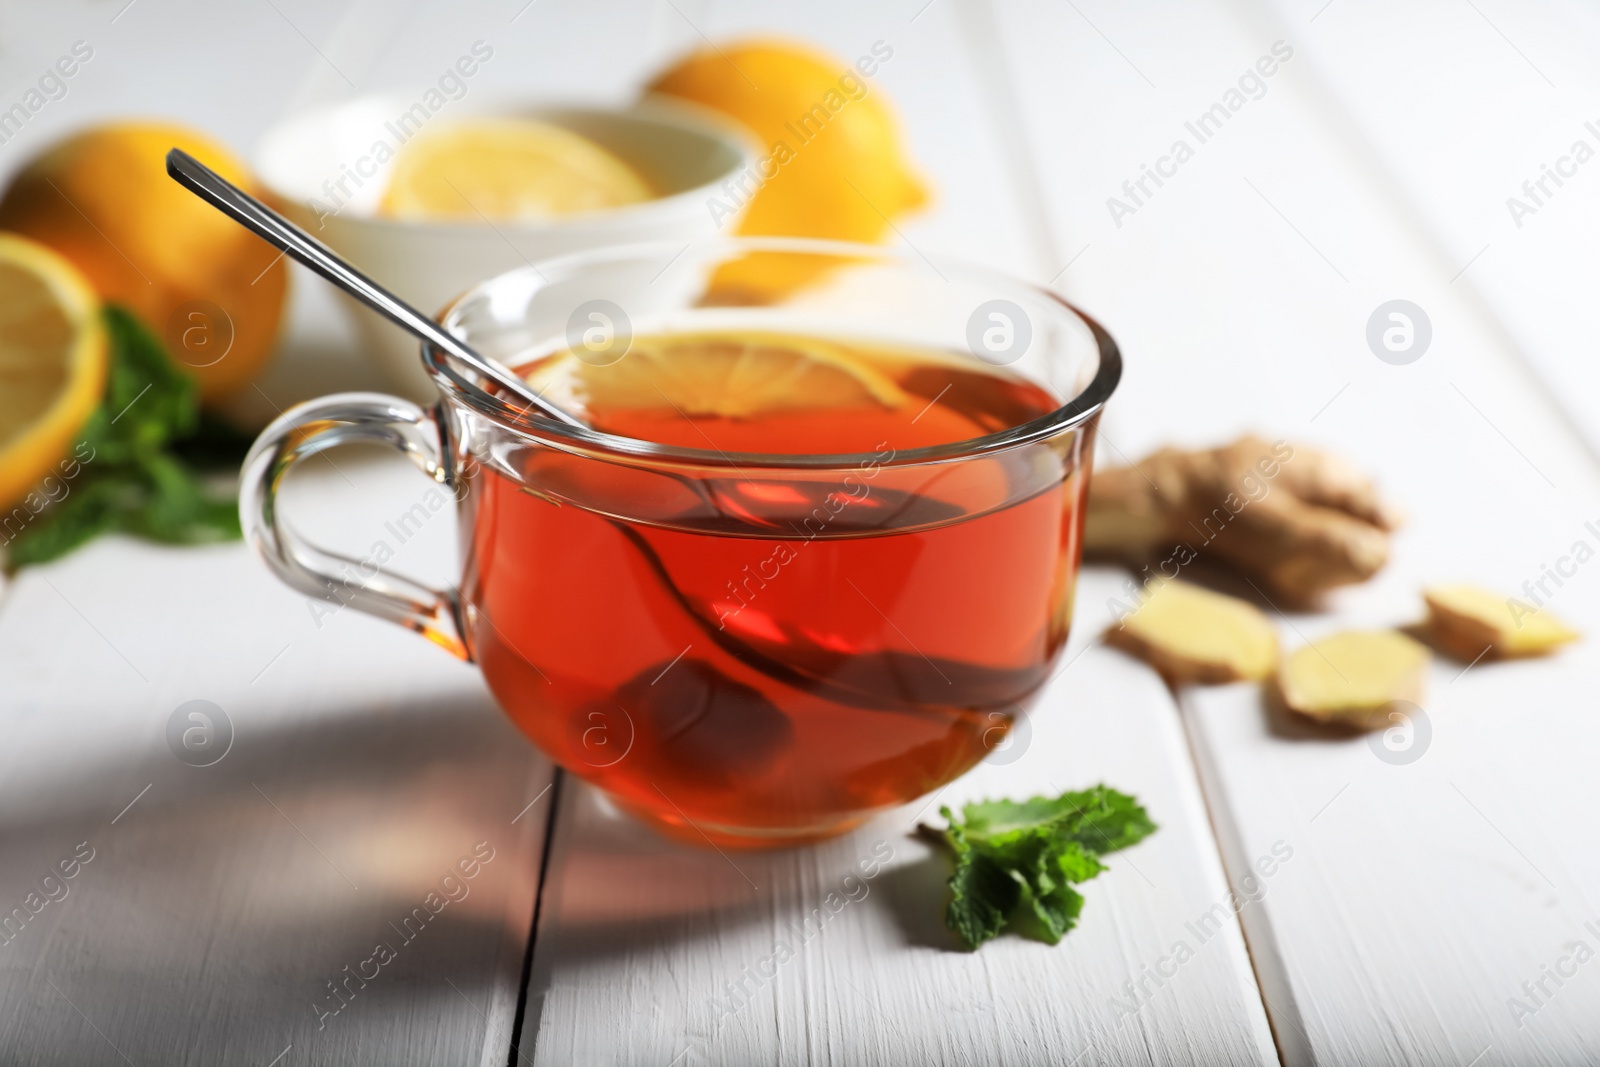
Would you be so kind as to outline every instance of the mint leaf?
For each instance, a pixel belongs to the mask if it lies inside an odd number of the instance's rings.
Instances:
[[[239,538],[241,534],[234,494],[213,492],[195,468],[237,464],[249,444],[243,434],[200,412],[196,385],[168,356],[161,342],[128,310],[109,304],[102,313],[108,336],[110,364],[102,404],[90,415],[58,480],[65,490],[20,526],[8,526],[7,565],[19,567],[59,558],[102,533],[118,530],[156,541],[181,545]]]
[[[121,528],[151,540],[182,544],[235,539],[241,536],[237,505],[234,500],[214,498],[194,473],[179,460],[159,452],[141,456],[141,472],[145,479],[146,491],[138,508],[127,513]]]
[[[1155,831],[1157,826],[1133,797],[1101,785],[1084,792],[1066,794],[1079,814],[1071,835],[1088,849],[1100,854],[1116,851],[1137,843]]]
[[[952,896],[946,912],[947,925],[957,933],[968,947],[973,948],[999,934],[1020,898],[1022,886],[988,856],[977,852],[968,844],[959,825],[955,823],[948,809],[940,809],[951,824],[947,837],[955,854],[955,868],[949,881]]]
[[[1091,789],[1019,801],[987,801],[965,805],[959,822],[948,809],[941,809],[950,825],[945,834],[957,861],[951,880],[952,901],[946,922],[970,949],[996,935],[1009,922],[1019,922],[1021,930],[1054,945],[1076,924],[1084,899],[1072,886],[1092,879],[1106,868],[1099,856],[1132,845],[1157,829],[1136,799],[1101,785]],[[1017,890],[1003,889],[1000,875]]]
[[[109,341],[109,367],[102,401],[79,435],[79,442],[92,449],[95,458],[113,465],[135,462],[139,454],[160,448],[193,432],[200,420],[196,385],[173,364],[159,341],[128,310],[110,304],[101,312]]]
[[[1053,945],[1075,924],[1083,904],[1083,896],[1070,886],[1092,879],[1107,868],[1092,854],[1075,841],[1066,841],[1053,848],[1047,847],[1038,852],[1030,869],[1023,872],[1027,890],[1025,901],[1037,925],[1032,935]]]
[[[68,496],[50,505],[10,543],[7,558],[10,566],[17,567],[46,562],[64,555],[95,537],[116,527],[118,486],[108,481],[99,481],[71,490]]]
[[[1061,884],[1049,893],[1044,895],[1030,892],[1027,899],[1030,917],[1033,921],[1033,928],[1025,930],[1036,939],[1055,945],[1075,925],[1084,902],[1083,896],[1066,884]]]

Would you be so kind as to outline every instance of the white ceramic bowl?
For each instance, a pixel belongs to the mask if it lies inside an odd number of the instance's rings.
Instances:
[[[419,131],[414,122],[398,125],[417,102],[400,97],[373,96],[297,114],[267,131],[257,152],[257,174],[285,213],[381,283],[424,311],[433,312],[481,281],[539,260],[607,245],[653,241],[694,241],[733,232],[737,217],[711,211],[711,197],[730,202],[722,184],[752,164],[755,148],[740,129],[698,109],[652,100],[629,109],[570,106],[533,106],[525,102],[460,100],[426,118],[423,131],[474,115],[516,115],[557,124],[589,137],[630,163],[662,193],[656,199],[615,209],[538,222],[414,222],[376,216],[397,147]],[[397,390],[422,401],[435,392],[419,361],[417,341],[352,300],[345,301],[358,321],[369,352]]]

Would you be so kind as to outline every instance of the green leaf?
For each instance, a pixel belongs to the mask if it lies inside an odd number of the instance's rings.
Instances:
[[[1071,832],[1073,837],[1094,853],[1103,854],[1129,847],[1155,832],[1157,826],[1133,797],[1101,785],[1082,793],[1068,794],[1080,814]]]
[[[1098,856],[1132,845],[1157,828],[1134,798],[1103,786],[1050,798],[1041,796],[1022,801],[986,801],[966,805],[958,822],[948,809],[942,809],[950,825],[945,836],[956,856],[956,869],[951,880],[952,904],[946,920],[970,948],[995,935],[1009,922],[1017,923],[1019,931],[1054,944],[1076,924],[1084,899],[1072,886],[1093,879],[1106,868]],[[998,888],[1007,881],[1021,892]]]
[[[1084,897],[1068,884],[1061,884],[1047,894],[1042,895],[1031,891],[1027,894],[1027,903],[1032,925],[1023,924],[1023,931],[1037,939],[1055,945],[1075,925],[1084,903]]]
[[[1023,842],[1039,834],[1076,840],[1092,853],[1101,854],[1133,845],[1157,828],[1134,798],[1099,784],[1088,790],[1062,793],[1059,797],[1034,797],[1024,801],[988,801],[966,805],[962,812],[969,832],[995,848],[1005,848],[1010,842]]]
[[[157,447],[195,432],[199,418],[197,384],[173,363],[162,344],[129,310],[111,304],[102,312],[110,341],[111,364],[101,413],[106,421],[93,427],[109,445],[125,444],[135,448]]]
[[[1108,869],[1094,854],[1085,849],[1078,842],[1070,842],[1063,848],[1054,854],[1053,858],[1056,868],[1053,874],[1063,881],[1081,883],[1092,879],[1102,872]]]
[[[142,507],[127,514],[122,526],[125,530],[156,541],[184,544],[239,538],[240,534],[237,505],[235,500],[215,498],[183,463],[167,455],[154,453],[142,457],[141,467],[146,479],[146,495]]]
[[[103,401],[86,422],[73,449],[73,473],[61,477],[68,491],[31,516],[7,547],[6,562],[14,568],[56,559],[104,532],[121,531],[164,543],[189,544],[240,538],[241,533],[234,494],[214,492],[198,474],[196,467],[236,467],[249,443],[242,433],[200,412],[196,385],[168,356],[161,342],[128,310],[112,305],[102,311],[109,339],[109,370]]]
[[[963,814],[968,831],[988,835],[1036,827],[1069,814],[1079,809],[1074,799],[1085,794],[1068,792],[1056,798],[1038,796],[1022,801],[1003,800],[976,802],[963,807]]]
[[[1021,872],[1026,888],[1025,901],[1034,921],[1033,928],[1024,932],[1054,945],[1074,925],[1083,905],[1083,897],[1070,886],[1092,879],[1107,867],[1075,841],[1056,841],[1053,848],[1041,850],[1029,868]]]
[[[8,561],[16,567],[47,562],[62,556],[97,536],[115,527],[118,513],[118,496],[122,488],[110,481],[91,481],[86,484],[70,488],[69,495],[46,508],[8,544]]]
[[[950,878],[951,899],[946,912],[946,922],[969,949],[974,949],[1000,932],[1020,898],[1021,885],[990,858],[976,851],[967,843],[960,826],[953,822],[947,836],[955,855],[955,868]],[[947,809],[941,809],[948,820],[952,817]]]

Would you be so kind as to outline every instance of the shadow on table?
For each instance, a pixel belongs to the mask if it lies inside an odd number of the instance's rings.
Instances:
[[[964,951],[944,920],[949,894],[947,883],[950,876],[951,861],[939,848],[928,848],[920,858],[886,871],[881,877],[888,907],[906,945],[958,953]]]
[[[188,767],[159,742],[124,762],[88,767],[0,817],[0,915],[21,907],[0,947],[0,1000],[14,1009],[0,1015],[0,1061],[11,1063],[269,1062],[292,1044],[297,1062],[402,1063],[476,1057],[487,1041],[509,1049],[510,1034],[486,1034],[491,995],[515,995],[532,903],[518,928],[507,912],[508,899],[538,861],[540,815],[511,824],[545,766],[483,695],[456,692],[361,714],[337,708],[283,727],[242,720],[233,748],[213,767]],[[472,879],[442,880],[459,859],[483,855],[494,850]],[[78,861],[73,878],[49,878],[64,858]]]
[[[565,1007],[550,1008],[593,982],[613,983],[620,962],[644,984],[653,967],[675,968],[649,978],[701,987],[727,997],[728,983],[745,982],[747,993],[771,996],[771,981],[757,981],[763,968],[788,973],[777,957],[806,957],[817,967],[818,952],[876,942],[944,951],[959,948],[943,925],[947,860],[926,842],[911,835],[908,811],[891,813],[841,838],[801,847],[771,851],[724,851],[672,841],[616,810],[599,791],[570,777],[563,780],[528,987],[523,1041],[530,1046],[545,1024],[556,1037],[572,1022]],[[703,959],[724,959],[729,944],[748,946],[748,957],[709,971],[681,971],[685,941],[719,946]],[[695,1039],[715,1032],[719,1010],[709,997],[692,1007],[685,1031]]]
[[[902,814],[891,813],[839,838],[787,849],[751,851],[727,850],[670,840],[616,809],[601,791],[569,777],[563,780],[550,866],[556,877],[546,884],[541,910],[541,949],[552,949],[556,942],[586,958],[645,951],[692,937],[723,934],[745,923],[772,924],[778,937],[787,929],[828,929],[842,916],[861,910],[930,911],[935,924],[896,925],[909,942],[946,948],[950,939],[938,936],[948,861],[912,833]]]

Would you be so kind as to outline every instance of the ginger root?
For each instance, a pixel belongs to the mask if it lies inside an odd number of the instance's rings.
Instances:
[[[1424,698],[1430,654],[1424,646],[1395,630],[1343,632],[1301,647],[1285,658],[1278,671],[1278,688],[1287,708],[1321,722],[1372,730],[1387,723],[1384,710],[1397,700],[1420,704]]]
[[[1165,448],[1131,467],[1098,471],[1093,475],[1085,523],[1085,554],[1137,564],[1163,559],[1180,567],[1199,556],[1213,557],[1296,605],[1312,603],[1328,588],[1365,580],[1386,564],[1389,532],[1398,524],[1398,514],[1379,497],[1370,479],[1334,455],[1248,435],[1228,445],[1200,452]]]
[[[1140,607],[1106,633],[1107,642],[1149,662],[1172,684],[1213,684],[1264,678],[1271,673],[1277,657],[1277,634],[1268,619],[1252,604],[1183,582],[1168,580],[1155,589]]]
[[[1503,598],[1485,589],[1469,585],[1450,585],[1427,588],[1423,594],[1430,612],[1426,628],[1428,636],[1449,654],[1464,661],[1474,661],[1487,652],[1496,658],[1542,655],[1578,638],[1579,634],[1547,612]]]

